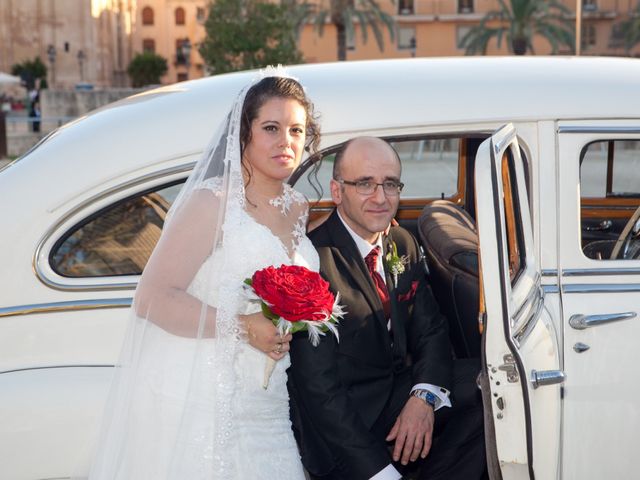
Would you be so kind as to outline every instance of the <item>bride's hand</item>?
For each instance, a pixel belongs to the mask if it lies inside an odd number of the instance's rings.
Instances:
[[[239,315],[240,319],[244,323],[250,345],[257,349],[262,351],[275,360],[281,360],[289,350],[292,337],[290,333],[281,337],[277,329],[270,320],[263,316],[261,312],[249,315]]]

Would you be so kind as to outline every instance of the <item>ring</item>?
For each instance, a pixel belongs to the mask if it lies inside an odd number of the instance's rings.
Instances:
[[[275,351],[274,349],[275,353],[280,354],[282,353],[282,349],[283,345],[282,343],[277,343],[277,345]]]

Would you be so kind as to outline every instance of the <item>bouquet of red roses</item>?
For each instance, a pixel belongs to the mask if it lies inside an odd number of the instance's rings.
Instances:
[[[334,295],[329,288],[329,283],[318,274],[302,266],[282,265],[278,268],[271,266],[255,272],[251,278],[245,280],[248,295],[251,300],[260,301],[263,315],[274,323],[281,335],[307,330],[312,345],[317,346],[321,336],[330,331],[339,339],[338,331],[336,325],[345,313],[343,307],[339,305],[339,295]],[[269,357],[267,363],[263,388],[267,388],[269,379],[276,362]]]

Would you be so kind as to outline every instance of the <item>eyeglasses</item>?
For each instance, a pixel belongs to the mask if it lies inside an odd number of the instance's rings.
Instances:
[[[404,187],[404,183],[391,180],[387,180],[381,183],[377,183],[370,180],[350,181],[340,179],[336,179],[337,183],[355,186],[356,192],[363,195],[371,195],[375,193],[378,186],[382,186],[383,191],[386,196],[398,196]]]

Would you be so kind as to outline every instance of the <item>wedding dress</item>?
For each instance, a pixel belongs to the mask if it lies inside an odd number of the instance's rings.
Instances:
[[[234,401],[235,430],[230,434],[235,437],[231,443],[238,467],[237,479],[304,479],[302,468],[289,417],[289,401],[286,370],[290,365],[289,354],[277,362],[266,389],[262,387],[267,356],[247,343],[242,343],[238,349],[234,365],[236,379]],[[307,218],[306,212],[299,216],[287,245],[266,226],[256,221],[244,209],[228,214],[233,216],[225,232],[236,238],[246,238],[245,242],[226,245],[216,251],[210,260],[216,270],[225,272],[224,278],[217,279],[228,286],[218,289],[224,296],[224,301],[239,314],[257,313],[260,309],[259,304],[249,302],[242,286],[245,279],[251,277],[254,272],[270,265],[295,264],[317,271],[319,267],[318,255],[305,233]],[[208,269],[204,265],[188,289],[198,298],[206,294],[201,273]],[[289,186],[284,184],[284,198],[297,203],[305,202],[304,197]],[[207,302],[218,306],[221,299],[208,297]]]
[[[290,238],[280,238],[266,225],[257,221],[247,210],[241,166],[239,133],[242,108],[249,85],[239,93],[225,121],[210,143],[173,205],[165,221],[162,235],[138,285],[131,320],[106,408],[89,475],[90,480],[301,480],[305,478],[290,422],[286,370],[291,365],[288,354],[277,363],[265,390],[263,383],[267,355],[250,345],[237,315],[256,313],[261,307],[246,294],[243,281],[269,265],[296,264],[317,271],[320,265],[317,253],[305,234],[308,213],[304,197],[287,185],[283,185],[283,195],[272,202],[285,215],[293,204],[297,206],[288,216],[293,217]]]

